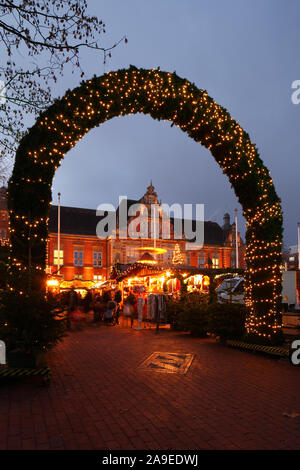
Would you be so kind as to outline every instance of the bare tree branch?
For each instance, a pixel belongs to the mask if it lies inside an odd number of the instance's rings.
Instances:
[[[112,51],[122,42],[126,43],[128,39],[124,36],[112,45],[106,48],[100,44],[100,36],[105,33],[105,25],[102,20],[87,14],[87,0],[0,0],[0,49],[1,53],[0,74],[0,80],[5,84],[6,96],[0,92],[0,159],[13,156],[17,145],[24,132],[24,115],[37,114],[53,101],[51,86],[64,72],[66,66],[71,67],[72,72],[79,72],[81,78],[85,75],[81,66],[80,51],[88,49],[101,54],[104,64]]]

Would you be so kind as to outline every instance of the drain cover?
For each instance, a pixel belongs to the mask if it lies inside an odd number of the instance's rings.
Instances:
[[[155,352],[149,356],[143,363],[137,368],[142,369],[154,370],[160,372],[185,374],[188,370],[191,364],[195,354],[174,353],[164,352]]]

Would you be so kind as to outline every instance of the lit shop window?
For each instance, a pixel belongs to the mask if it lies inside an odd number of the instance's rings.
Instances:
[[[102,252],[98,251],[94,251],[93,254],[93,266],[96,267],[101,267],[102,265]]]
[[[103,276],[101,275],[94,275],[93,278],[94,281],[101,281],[103,278]]]
[[[81,249],[75,249],[74,252],[74,266],[83,266],[83,250]]]
[[[218,254],[214,254],[212,258],[212,268],[215,269],[219,268],[219,256]]]
[[[74,279],[79,280],[83,280],[84,279],[82,274],[75,274],[74,277]]]
[[[54,265],[59,265],[57,264],[63,265],[64,257],[64,251],[62,250],[60,250],[60,256],[58,261],[58,250],[54,250]]]

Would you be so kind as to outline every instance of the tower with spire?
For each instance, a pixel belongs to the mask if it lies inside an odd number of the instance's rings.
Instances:
[[[146,204],[159,204],[157,194],[155,191],[155,189],[152,183],[152,179],[151,178],[150,184],[147,188],[147,190],[140,200],[141,203]]]

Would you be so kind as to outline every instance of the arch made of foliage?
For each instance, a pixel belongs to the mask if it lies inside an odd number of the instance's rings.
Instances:
[[[8,186],[11,239],[11,289],[45,289],[46,246],[48,237],[47,222],[52,197],[51,193],[52,181],[56,171],[66,153],[91,129],[114,117],[138,113],[146,114],[157,120],[167,120],[179,127],[197,142],[209,149],[214,158],[228,178],[242,207],[247,222],[246,243],[246,259],[248,267],[246,277],[246,301],[249,311],[246,327],[248,334],[258,340],[276,342],[281,333],[281,275],[282,219],[281,205],[268,170],[264,165],[255,146],[249,136],[231,116],[228,111],[216,103],[204,90],[198,89],[195,85],[173,73],[131,67],[85,81],[77,88],[67,91],[64,97],[49,107],[38,119],[22,140],[17,151],[14,169]]]

